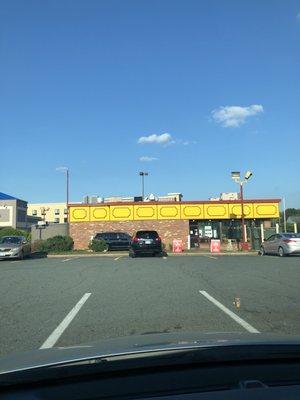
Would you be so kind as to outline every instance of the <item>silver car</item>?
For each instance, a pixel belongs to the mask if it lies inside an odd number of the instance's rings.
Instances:
[[[25,257],[30,255],[31,251],[31,247],[30,242],[28,242],[24,236],[6,236],[1,238],[0,239],[0,259],[8,259],[15,258],[22,259]]]
[[[270,254],[276,254],[281,257],[292,254],[300,254],[300,233],[279,233],[271,236],[262,243],[260,250],[261,255]]]

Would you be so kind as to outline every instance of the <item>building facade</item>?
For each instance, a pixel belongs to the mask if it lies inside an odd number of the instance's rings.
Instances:
[[[25,201],[1,192],[0,193],[0,228],[7,227],[11,227],[17,229],[28,229],[27,214],[27,202]]]
[[[36,203],[32,204],[28,204],[28,208],[27,212],[29,216],[39,217],[47,222],[52,223],[64,223],[68,222],[68,211],[66,203]]]
[[[205,247],[212,238],[218,238],[225,243],[229,239],[240,241],[241,237],[241,205],[240,200],[219,201],[140,202],[89,204],[69,204],[70,234],[73,238],[76,249],[83,249],[88,247],[91,237],[98,232],[109,231],[119,231],[126,232],[132,235],[136,231],[142,229],[157,230],[168,250],[174,239],[181,239],[186,247]],[[263,224],[270,225],[279,219],[279,199],[248,200],[244,200],[244,215],[248,234],[247,238],[250,243],[254,240],[259,231],[259,227]]]

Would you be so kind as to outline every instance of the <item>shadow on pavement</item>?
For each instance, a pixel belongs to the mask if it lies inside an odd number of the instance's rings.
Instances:
[[[43,258],[47,258],[47,252],[35,252],[31,253],[31,254],[29,258],[36,259]]]
[[[137,253],[135,257],[138,258],[157,258],[168,257],[168,254],[164,251],[159,254],[154,255],[150,253],[149,254],[145,253],[138,254]]]

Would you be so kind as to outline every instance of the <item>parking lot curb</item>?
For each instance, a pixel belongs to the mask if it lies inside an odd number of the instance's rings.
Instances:
[[[198,256],[216,256],[214,257],[223,256],[258,256],[258,252],[249,252],[227,253],[216,253],[204,252],[202,253],[167,253],[167,256],[175,257]],[[109,257],[107,258],[113,257],[126,256],[129,254],[125,253],[116,252],[114,253],[104,253],[96,254],[98,253],[84,254],[86,253],[80,254],[50,254],[46,257],[48,258],[78,258],[101,257]]]

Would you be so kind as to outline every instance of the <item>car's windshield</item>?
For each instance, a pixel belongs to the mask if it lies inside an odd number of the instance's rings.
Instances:
[[[32,351],[60,356],[60,348],[68,348],[67,353],[83,351],[104,340],[139,337],[148,349],[152,335],[161,335],[162,346],[170,339],[182,343],[184,333],[194,334],[196,342],[211,334],[220,344],[227,334],[260,337],[264,335],[300,336],[300,188],[299,181],[300,127],[300,0],[0,0],[0,357]],[[59,348],[57,352],[41,352],[37,350]]]
[[[4,237],[0,239],[0,243],[11,244],[20,244],[22,241],[22,239],[18,237]]]

